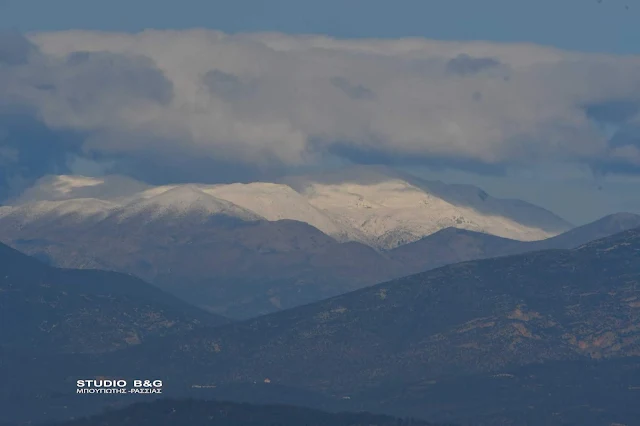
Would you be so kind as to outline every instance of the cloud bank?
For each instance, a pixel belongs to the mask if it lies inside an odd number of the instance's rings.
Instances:
[[[148,181],[235,179],[340,161],[379,163],[440,165],[492,172],[549,161],[585,164],[602,173],[613,171],[640,172],[640,58],[567,52],[535,45],[429,41],[422,39],[378,40],[339,40],[326,37],[273,34],[227,34],[205,30],[184,31],[149,31],[133,34],[70,31],[34,34],[0,33],[0,166],[0,179],[22,181],[35,174],[68,169],[81,158]]]

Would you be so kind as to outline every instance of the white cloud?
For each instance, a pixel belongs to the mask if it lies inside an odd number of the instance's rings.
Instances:
[[[137,34],[78,32],[32,34],[30,38],[44,54],[20,66],[0,68],[0,92],[5,98],[32,108],[52,127],[78,130],[88,134],[83,150],[110,155],[141,155],[152,150],[157,159],[181,154],[258,167],[313,165],[332,155],[373,153],[379,158],[446,159],[493,165],[533,164],[550,160],[589,164],[625,163],[638,165],[638,150],[632,144],[613,150],[587,114],[587,108],[621,102],[640,106],[640,58],[575,53],[527,44],[509,44],[441,42],[419,39],[385,40],[338,40],[325,37],[272,34],[228,35],[212,31],[194,30],[190,31],[147,31]],[[638,111],[627,113],[620,120],[631,124],[639,119]],[[97,53],[89,56],[76,53],[85,51]]]

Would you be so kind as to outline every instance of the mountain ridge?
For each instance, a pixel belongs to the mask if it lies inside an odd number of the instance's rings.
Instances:
[[[458,262],[504,256],[549,249],[566,249],[575,248],[590,241],[607,237],[620,232],[635,228],[640,227],[640,215],[623,212],[608,215],[591,223],[574,228],[564,233],[540,241],[517,241],[474,231],[455,228],[446,228],[419,240],[396,248],[388,252],[393,259],[402,262],[408,262],[418,265],[418,269],[426,270]],[[422,271],[414,270],[415,274]],[[422,262],[421,259],[429,259]]]
[[[516,200],[503,200],[491,197],[476,187],[431,182],[386,168],[360,167],[327,176],[293,176],[280,179],[275,182],[258,182],[243,184],[185,184],[154,187],[119,176],[92,178],[80,176],[50,176],[43,178],[3,210],[28,206],[35,211],[42,202],[93,198],[113,203],[125,211],[152,196],[160,197],[163,192],[201,192],[234,205],[227,205],[227,213],[245,220],[271,220],[290,219],[306,222],[340,241],[357,241],[381,249],[389,249],[415,240],[448,226],[455,226],[523,240],[543,239],[569,229],[573,226],[545,209]],[[174,209],[180,210],[185,206],[178,198],[162,197],[166,200],[168,209],[175,202]],[[82,205],[78,205],[78,213],[82,213]]]
[[[151,220],[149,215],[133,215],[124,220],[116,214],[105,217],[97,215],[77,223],[73,215],[24,225],[20,215],[5,215],[0,218],[0,239],[20,250],[60,267],[103,269],[133,274],[183,299],[217,313],[238,319],[251,317],[311,302],[388,280],[457,262],[538,250],[546,248],[572,248],[587,241],[633,225],[640,225],[640,216],[628,215],[624,218],[613,215],[585,228],[577,228],[567,237],[557,237],[539,242],[520,242],[466,230],[444,229],[415,242],[386,251],[378,250],[358,242],[340,242],[306,223],[288,220],[268,221],[248,221],[224,214],[204,215],[191,211],[189,215]],[[152,200],[157,194],[151,193],[148,198]]]

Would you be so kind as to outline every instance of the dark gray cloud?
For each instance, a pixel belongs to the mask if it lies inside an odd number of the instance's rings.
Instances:
[[[500,66],[501,62],[495,58],[487,57],[473,57],[467,54],[461,54],[449,60],[446,65],[446,70],[447,74],[464,76],[476,74],[482,71]]]
[[[0,30],[0,65],[22,65],[27,63],[30,57],[38,52],[38,48],[23,35],[16,31]]]
[[[250,94],[252,90],[252,84],[242,81],[238,76],[216,69],[207,72],[202,79],[203,84],[208,88],[211,94],[226,100],[235,100],[239,98]]]
[[[48,174],[69,172],[66,165],[68,153],[79,152],[83,139],[80,134],[70,131],[60,131],[51,129],[27,111],[19,112],[0,111],[0,201],[18,194],[41,176]]]
[[[68,99],[75,107],[80,108],[100,104],[101,99],[117,97],[120,102],[124,98],[155,102],[161,104],[168,104],[173,97],[173,86],[171,82],[149,57],[141,55],[128,55],[105,52],[74,52],[67,57],[64,72],[65,93]]]
[[[585,113],[607,138],[608,154],[607,158],[593,159],[591,166],[595,176],[606,175],[611,173],[626,174],[636,174],[640,172],[640,158],[638,154],[640,150],[640,123],[636,120],[640,111],[640,99],[613,99],[589,104],[584,106]]]
[[[604,159],[602,160],[596,160],[591,162],[589,166],[593,175],[596,180],[602,179],[606,176],[614,174],[617,175],[630,175],[628,176],[640,175],[640,165],[629,164],[628,162],[621,160],[616,161],[611,159]]]
[[[498,176],[504,176],[509,165],[503,163],[499,164],[489,164],[472,159],[468,159],[452,156],[424,153],[415,153],[411,154],[392,150],[375,149],[370,145],[361,145],[345,142],[340,142],[332,145],[329,151],[330,154],[341,159],[345,159],[353,164],[362,165],[382,165],[396,167],[403,167],[422,166],[430,168],[432,170],[439,170],[454,169],[483,175]]]
[[[610,138],[609,143],[610,148],[618,148],[626,146],[634,146],[640,148],[640,126],[626,125],[616,131],[614,135]]]
[[[625,122],[632,118],[640,112],[640,100],[628,99],[619,99],[595,103],[588,104],[584,106],[585,112],[589,118],[598,122],[616,124],[624,123]]]
[[[64,59],[48,58],[42,61],[28,62],[36,50],[28,40],[18,33],[9,33],[0,38],[0,64],[21,65],[29,64],[27,68],[9,68],[0,77],[0,201],[12,197],[43,175],[70,172],[68,165],[70,156],[92,158],[97,155],[86,144],[96,135],[96,129],[84,128],[83,123],[92,123],[120,114],[123,108],[131,107],[141,103],[163,105],[169,104],[173,96],[173,85],[149,58],[141,55],[126,55],[104,52],[77,52]],[[74,117],[80,126],[70,126],[66,117]],[[43,111],[49,115],[49,120],[42,120]],[[107,158],[109,153],[98,154]]]
[[[374,92],[366,87],[360,84],[353,84],[345,78],[337,76],[331,78],[331,83],[352,99],[357,100],[369,100],[375,98]]]

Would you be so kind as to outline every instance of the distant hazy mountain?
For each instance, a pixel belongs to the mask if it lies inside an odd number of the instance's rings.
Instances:
[[[245,318],[323,299],[403,274],[403,267],[370,247],[356,242],[340,243],[307,224],[293,221],[246,221],[222,214],[202,215],[192,212],[176,220],[153,217],[151,213],[126,216],[115,214],[106,218],[78,223],[62,218],[56,221],[17,227],[11,222],[0,221],[0,238],[23,251],[61,267],[114,270],[133,274],[204,308],[232,317]]]
[[[255,405],[226,402],[186,400],[160,400],[152,403],[141,403],[119,410],[88,418],[58,424],[54,426],[208,426],[214,424],[218,426],[263,426],[268,425],[291,426],[427,426],[434,424],[414,419],[403,419],[365,413],[329,413],[312,409],[281,405]]]
[[[608,237],[614,234],[635,228],[640,227],[640,215],[629,213],[617,213],[602,218],[594,222],[578,227],[572,229],[564,233],[548,239],[539,241],[531,242],[529,247],[533,247],[537,250],[541,249],[564,248],[573,248],[597,239]]]
[[[324,301],[240,323],[169,338],[128,350],[105,359],[101,372],[171,378],[174,388],[180,383],[185,389],[196,383],[216,384],[262,381],[268,378],[271,383],[311,390],[356,401],[386,401],[388,408],[411,400],[411,385],[424,390],[442,382],[449,398],[432,407],[426,399],[413,399],[411,409],[427,418],[456,420],[457,405],[476,415],[496,415],[495,410],[513,398],[523,407],[525,397],[538,382],[543,388],[537,392],[564,392],[561,387],[572,383],[567,377],[556,382],[552,375],[562,375],[562,363],[577,363],[574,377],[596,373],[596,378],[583,380],[567,393],[585,406],[555,407],[550,400],[533,409],[547,414],[559,408],[565,419],[588,418],[589,411],[599,404],[583,396],[601,375],[593,360],[613,360],[640,355],[640,228],[569,250],[551,250],[457,264],[371,287]],[[480,395],[493,381],[473,382],[474,377],[491,377],[508,382],[513,370],[541,363],[553,368],[528,385],[524,381],[480,405],[471,403],[476,396],[446,387],[476,383]],[[640,376],[629,369],[638,367],[637,360],[625,368],[629,376],[615,366],[616,383],[606,382],[626,395]],[[609,415],[625,411],[609,399],[601,399]],[[503,415],[516,415],[505,405]],[[444,406],[450,407],[449,415],[442,411]]]
[[[70,270],[51,268],[0,243],[0,339],[0,347],[17,351],[92,352],[109,351],[141,343],[147,338],[184,332],[198,327],[216,325],[228,322],[225,318],[204,312],[136,278],[118,273],[89,270]]]
[[[245,208],[207,192],[194,184],[173,187],[145,189],[141,194],[108,200],[90,198],[47,201],[0,208],[0,239],[18,249],[60,267],[103,269],[133,274],[199,306],[230,317],[246,318],[312,302],[387,280],[456,262],[550,248],[571,248],[587,241],[640,224],[636,215],[616,215],[547,240],[532,242],[522,242],[466,230],[447,228],[419,240],[388,251],[380,251],[358,242],[340,242],[304,222],[288,220],[263,220]],[[290,188],[284,193],[278,185],[269,184],[278,197],[300,200],[302,196]],[[243,194],[234,185],[214,187],[223,197],[232,198],[228,193]],[[279,204],[255,194],[249,198],[277,209]],[[63,186],[68,194],[74,191]]]
[[[590,241],[609,236],[627,230],[640,227],[640,215],[628,213],[617,213],[603,218],[589,224],[572,229],[562,234],[541,241],[517,241],[483,233],[454,228],[447,228],[414,242],[399,247],[389,252],[390,258],[414,270],[410,272],[419,272],[446,265],[469,260],[480,259],[516,254],[548,249],[566,249],[575,248]]]
[[[454,228],[446,228],[419,240],[393,249],[388,253],[390,257],[404,265],[411,265],[412,271],[406,274],[422,272],[437,267],[464,261],[493,257],[535,250],[529,248],[532,243],[508,239],[478,232]]]

